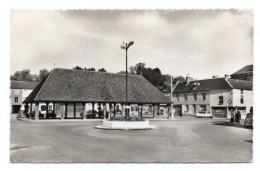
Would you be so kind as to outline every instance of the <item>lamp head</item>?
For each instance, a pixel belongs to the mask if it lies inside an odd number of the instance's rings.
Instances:
[[[127,44],[130,46],[134,44],[134,41],[131,41]]]

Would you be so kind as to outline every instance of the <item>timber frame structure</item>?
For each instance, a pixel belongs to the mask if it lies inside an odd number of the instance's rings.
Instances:
[[[117,113],[115,109],[118,104],[122,106],[122,112],[126,105],[137,105],[139,109],[138,112],[139,116],[142,117],[142,109],[143,105],[152,105],[153,115],[155,118],[154,108],[164,104],[168,109],[168,117],[170,114],[172,102],[162,93],[143,77],[139,75],[128,75],[128,89],[127,93],[128,99],[126,104],[126,97],[125,74],[115,74],[103,72],[96,72],[81,70],[62,69],[56,68],[51,71],[37,86],[23,102],[25,105],[25,112],[27,115],[30,107],[30,114],[32,114],[32,106],[35,105],[34,112],[34,119],[39,119],[39,104],[45,103],[47,107],[47,116],[49,113],[48,106],[52,103],[54,114],[55,112],[56,104],[60,104],[63,108],[60,119],[69,119],[68,115],[68,106],[73,104],[73,108],[74,118],[76,118],[76,107],[82,105],[83,109],[83,115],[78,118],[85,119],[86,117],[86,104],[91,104],[93,114],[95,105],[97,104],[99,112],[101,111],[101,107],[103,106],[104,118],[108,119]],[[109,112],[107,112],[107,108],[109,108]]]

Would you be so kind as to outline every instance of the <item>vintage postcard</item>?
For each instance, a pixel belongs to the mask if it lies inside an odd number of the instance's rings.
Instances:
[[[234,163],[253,163],[253,124],[254,112],[253,89],[254,62],[253,57],[254,11],[250,9],[163,9],[147,10],[143,9],[115,10],[83,9],[79,10],[11,10],[10,23],[10,109],[10,163]]]

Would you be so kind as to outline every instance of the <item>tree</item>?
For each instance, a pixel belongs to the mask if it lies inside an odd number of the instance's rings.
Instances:
[[[87,69],[86,67],[85,70],[90,71],[96,71],[95,68],[92,67],[92,68]]]
[[[135,65],[135,71],[137,72],[134,72],[138,75],[140,75],[145,68],[145,65],[147,64],[143,63],[139,63]]]
[[[49,71],[46,69],[41,69],[39,72],[38,80],[40,81],[46,77],[48,75]]]
[[[161,70],[158,68],[154,68],[152,71],[156,73],[161,75]]]
[[[72,69],[77,70],[82,70],[84,69],[78,66],[77,66]]]
[[[103,68],[102,68],[97,71],[99,72],[108,72]]]
[[[173,79],[173,83],[176,83],[178,80],[181,84],[181,82],[185,82],[187,80],[182,76],[178,76]]]
[[[19,80],[28,81],[32,81],[32,77],[31,72],[29,69],[25,69],[21,71],[16,71],[11,77],[12,80]]]

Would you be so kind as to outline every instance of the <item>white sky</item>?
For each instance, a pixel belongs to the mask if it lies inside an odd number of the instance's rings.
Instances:
[[[120,48],[121,42],[132,40],[136,42],[128,51],[129,56],[128,60],[129,66],[134,65],[139,62],[145,62],[147,67],[160,68],[163,74],[180,75],[185,76],[189,73],[191,77],[199,79],[206,78],[210,78],[214,75],[224,76],[224,74],[231,74],[246,65],[253,63],[253,11],[247,10],[141,10],[90,10],[52,11],[12,11],[11,16],[11,74],[18,70],[29,69],[34,73],[38,73],[39,70],[44,68],[51,70],[56,62],[56,67],[63,68],[72,68],[77,65],[83,67],[105,68],[109,72],[118,72],[125,69],[125,52]]]

